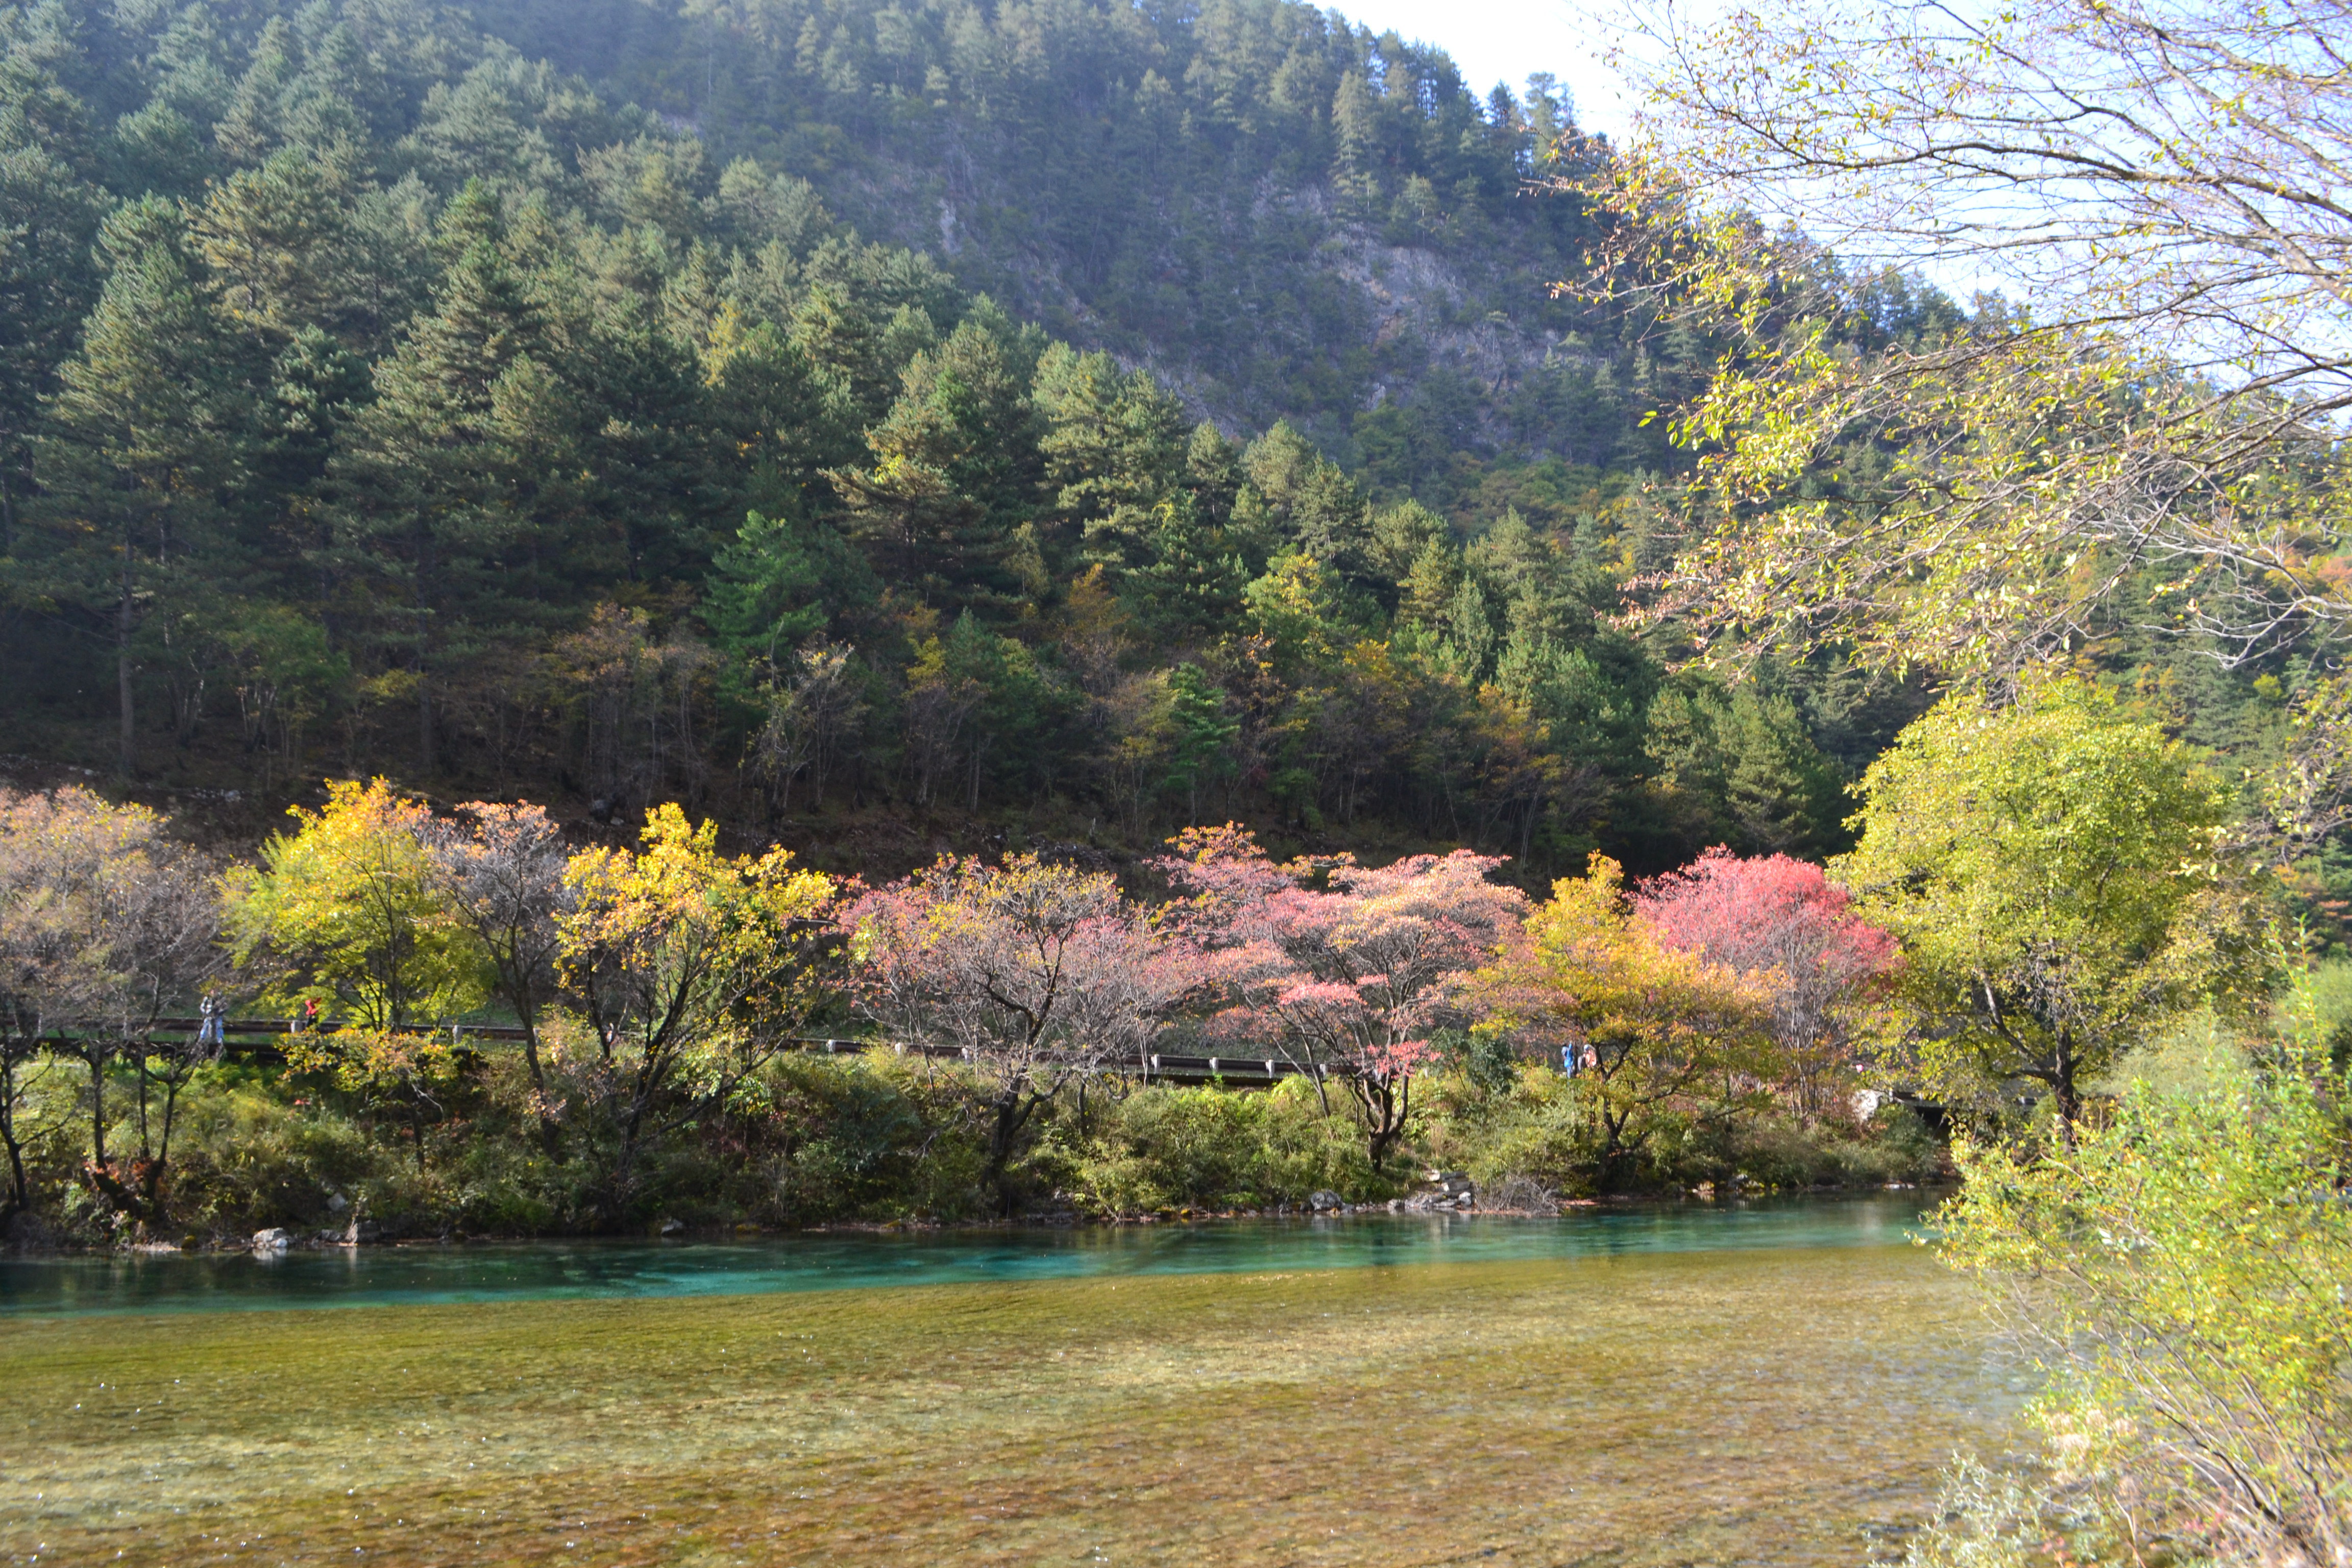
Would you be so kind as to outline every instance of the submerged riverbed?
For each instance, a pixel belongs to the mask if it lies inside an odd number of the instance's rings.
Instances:
[[[1916,1209],[1891,1201],[1571,1217],[1252,1224],[1055,1235],[799,1237],[726,1247],[394,1249],[282,1259],[49,1260],[0,1265],[0,1562],[483,1563],[1851,1563],[1890,1550],[1933,1500],[1935,1473],[1958,1445],[1999,1447],[2021,1385],[1991,1353],[1968,1287],[1903,1236]]]

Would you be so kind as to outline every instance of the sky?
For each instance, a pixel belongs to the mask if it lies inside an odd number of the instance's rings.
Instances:
[[[1520,91],[1529,73],[1549,72],[1571,92],[1581,128],[1614,133],[1622,132],[1626,117],[1614,78],[1599,60],[1599,30],[1591,20],[1595,9],[1566,0],[1338,0],[1337,8],[1354,22],[1441,47],[1455,60],[1470,90],[1481,97],[1499,80]]]

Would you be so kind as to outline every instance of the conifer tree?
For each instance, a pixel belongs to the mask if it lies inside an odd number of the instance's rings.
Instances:
[[[43,528],[18,553],[19,590],[105,625],[114,650],[119,764],[126,775],[137,770],[136,641],[143,612],[184,587],[191,561],[206,550],[217,494],[234,459],[228,387],[222,383],[227,347],[204,301],[178,214],[170,204],[152,198],[125,207],[107,220],[101,243],[111,267],[99,300],[84,327],[80,352],[63,366],[37,470],[49,494]]]
[[[850,534],[864,546],[877,570],[891,579],[919,584],[940,606],[1002,605],[1013,585],[1006,563],[1014,531],[1038,501],[1038,469],[1029,400],[995,335],[967,321],[938,349],[919,353],[905,373],[903,390],[887,416],[866,436],[876,461],[871,468],[830,471],[848,508]]]
[[[58,368],[71,351],[76,330],[92,301],[98,286],[88,262],[88,249],[104,207],[104,195],[52,152],[20,103],[0,96],[0,556],[12,552],[19,507],[29,488],[30,440],[42,398],[56,390]]]
[[[445,275],[430,310],[416,320],[400,348],[375,370],[374,399],[355,419],[349,450],[336,466],[344,489],[337,536],[338,563],[351,573],[380,657],[404,666],[414,686],[420,768],[429,776],[437,767],[436,688],[446,663],[472,652],[471,642],[496,624],[500,602],[529,595],[537,561],[508,458],[515,422],[560,400],[561,390],[534,353],[542,351],[541,313],[495,241],[495,198],[478,184],[467,187],[443,218],[442,232],[455,241],[472,235]]]
[[[1378,103],[1361,70],[1350,70],[1343,77],[1331,105],[1331,122],[1335,151],[1330,181],[1343,212],[1360,222],[1371,216],[1382,192],[1377,168],[1378,144]]]

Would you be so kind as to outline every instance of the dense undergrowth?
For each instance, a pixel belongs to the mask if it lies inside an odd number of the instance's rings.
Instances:
[[[109,1212],[76,1177],[87,1137],[87,1076],[77,1064],[53,1064],[31,1080],[26,1115],[34,1187],[56,1198],[16,1226],[20,1246],[104,1246],[137,1240],[236,1242],[262,1228],[390,1240],[406,1237],[521,1237],[602,1229],[641,1233],[675,1220],[691,1229],[989,1220],[1003,1209],[983,1178],[988,1136],[985,1088],[961,1068],[897,1057],[781,1057],[720,1112],[656,1150],[615,1220],[608,1217],[614,1153],[581,1129],[542,1141],[522,1062],[492,1053],[446,1097],[441,1119],[421,1125],[370,1112],[331,1084],[279,1068],[232,1063],[202,1069],[181,1095],[163,1219],[142,1228]],[[1564,1077],[1525,1065],[1500,1074],[1455,1068],[1423,1080],[1405,1147],[1375,1171],[1360,1126],[1338,1103],[1327,1113],[1305,1079],[1263,1092],[1098,1080],[1048,1105],[1008,1173],[1004,1190],[1022,1216],[1101,1218],[1307,1205],[1318,1192],[1360,1204],[1404,1196],[1430,1166],[1467,1174],[1487,1194],[1588,1197],[1604,1191],[1601,1135]],[[1911,1110],[1891,1108],[1867,1122],[1832,1118],[1810,1126],[1777,1114],[1661,1118],[1636,1163],[1608,1184],[1622,1194],[1681,1193],[1704,1183],[1778,1189],[1931,1181],[1949,1169],[1945,1149]],[[129,1120],[138,1113],[128,1081],[110,1098]]]

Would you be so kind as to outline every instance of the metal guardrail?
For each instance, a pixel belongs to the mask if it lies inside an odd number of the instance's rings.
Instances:
[[[1192,1083],[1221,1082],[1241,1086],[1268,1086],[1283,1078],[1318,1076],[1318,1068],[1285,1058],[1152,1054],[1122,1061],[1115,1058],[1103,1064],[1112,1072],[1133,1071],[1144,1079]],[[970,1053],[958,1047],[881,1041],[862,1037],[792,1037],[787,1043],[798,1050],[832,1055],[856,1055],[884,1049],[940,1060],[966,1059]],[[221,1019],[226,1054],[265,1059],[282,1056],[278,1047],[238,1043],[304,1034],[310,1029],[293,1018],[244,1018]],[[406,1026],[398,1032],[420,1035],[448,1034],[457,1044],[470,1040],[522,1041],[528,1035],[520,1026],[461,1024]],[[194,1037],[205,1025],[202,1017],[163,1017],[152,1021],[150,1035]],[[61,1034],[41,1043],[70,1047],[73,1039]],[[314,1027],[320,1033],[332,1033],[335,1026],[323,1018]],[[1336,1076],[1328,1069],[1320,1069],[1319,1076]]]
[[[1285,1077],[1314,1076],[1316,1068],[1284,1058],[1152,1054],[1133,1058],[1107,1058],[1103,1065],[1112,1071],[1134,1070],[1145,1078],[1191,1081],[1230,1081],[1270,1083]],[[941,1059],[964,1059],[970,1053],[952,1046],[900,1045],[866,1039],[819,1038],[796,1037],[793,1043],[805,1050],[821,1050],[826,1054],[858,1054],[882,1048]]]
[[[307,1033],[304,1024],[290,1018],[230,1018],[220,1021],[224,1037],[273,1037]],[[446,1033],[454,1028],[460,1037],[520,1041],[526,1037],[526,1031],[518,1026],[460,1025],[405,1026],[394,1032],[406,1034],[427,1035]],[[195,1035],[205,1020],[192,1017],[158,1017],[151,1026],[150,1033],[168,1035]],[[320,1033],[332,1032],[339,1026],[321,1017],[317,1026]]]

